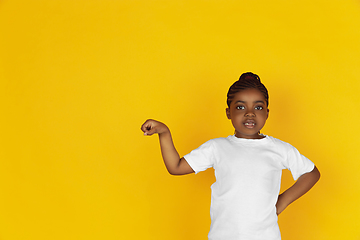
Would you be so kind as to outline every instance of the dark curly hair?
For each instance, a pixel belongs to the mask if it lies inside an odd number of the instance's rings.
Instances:
[[[227,94],[227,104],[230,108],[230,104],[235,94],[240,91],[251,88],[258,89],[264,96],[266,101],[267,107],[269,104],[269,97],[268,92],[265,86],[261,83],[260,78],[259,76],[251,72],[245,72],[247,73],[243,73],[240,77],[239,80],[232,84]]]

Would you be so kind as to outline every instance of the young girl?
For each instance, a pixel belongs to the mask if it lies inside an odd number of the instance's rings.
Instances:
[[[216,182],[212,186],[210,216],[211,214],[211,224],[210,231],[208,236],[209,240],[280,240],[281,238],[277,220],[277,216],[291,203],[310,190],[320,177],[320,173],[312,162],[301,154],[291,145],[275,138],[260,133],[268,117],[269,111],[268,93],[266,88],[261,82],[257,75],[249,72],[241,75],[240,79],[233,84],[228,91],[226,115],[230,119],[236,133],[225,138],[218,138],[210,140],[181,158],[174,146],[170,132],[166,124],[153,120],[147,120],[141,128],[145,135],[149,136],[158,133],[163,160],[170,174],[179,175],[199,172],[211,167],[215,169]],[[282,169],[290,169],[296,183],[279,196]]]

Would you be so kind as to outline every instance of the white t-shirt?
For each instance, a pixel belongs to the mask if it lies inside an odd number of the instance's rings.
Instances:
[[[197,173],[211,167],[215,169],[216,182],[211,187],[211,205],[210,209],[211,223],[210,231],[208,236],[210,240],[280,240],[281,238],[277,221],[276,204],[279,194],[282,169],[289,169],[295,181],[302,175],[313,170],[314,164],[308,159],[299,153],[297,149],[287,143],[267,135],[261,139],[250,139],[238,138],[232,135],[225,138],[218,138],[210,140],[188,154],[184,157],[194,171]]]

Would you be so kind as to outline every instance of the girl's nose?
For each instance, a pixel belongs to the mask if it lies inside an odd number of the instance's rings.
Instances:
[[[246,112],[245,115],[247,117],[254,117],[255,115],[255,113],[251,112]]]

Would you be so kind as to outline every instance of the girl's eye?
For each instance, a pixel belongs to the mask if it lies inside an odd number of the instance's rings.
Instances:
[[[262,110],[264,108],[262,106],[258,106],[254,108],[257,110]]]
[[[245,109],[245,107],[243,106],[237,106],[236,109],[241,110]]]

